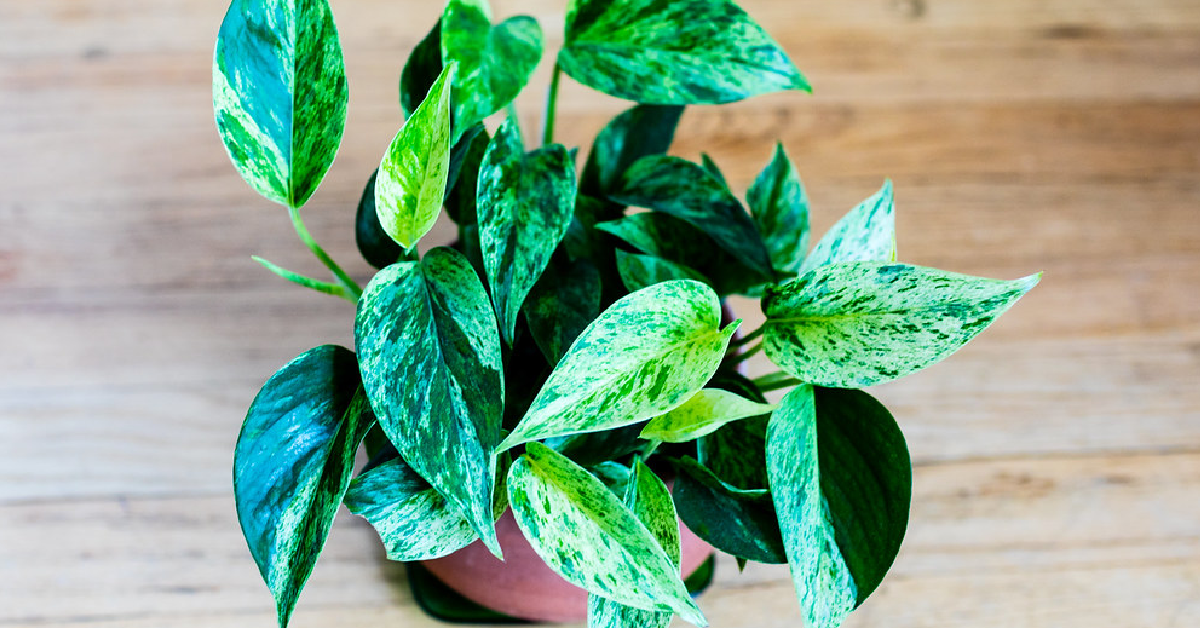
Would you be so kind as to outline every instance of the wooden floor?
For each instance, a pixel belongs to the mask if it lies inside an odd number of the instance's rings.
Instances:
[[[773,32],[816,86],[815,95],[776,95],[725,108],[697,108],[686,114],[675,152],[691,158],[708,149],[740,190],[746,187],[780,138],[802,170],[821,230],[891,176],[896,186],[901,260],[1006,279],[1045,270],[1044,282],[992,329],[944,364],[877,390],[907,432],[916,467],[911,528],[892,575],[847,625],[858,628],[975,627],[1196,627],[1200,617],[1200,1],[1185,0],[744,0],[743,5]],[[351,343],[351,305],[284,284],[252,263],[251,253],[314,275],[321,270],[295,239],[282,209],[258,198],[235,174],[216,136],[209,103],[212,41],[225,8],[218,0],[0,0],[0,626],[116,628],[271,627],[275,613],[237,528],[230,490],[230,454],[246,405],[268,374],[300,351],[324,342]],[[365,279],[349,226],[361,187],[401,121],[394,93],[401,63],[439,11],[434,1],[335,0],[352,92],[346,140],[331,173],[305,212],[312,230],[333,254]],[[399,566],[386,562],[368,526],[344,513],[300,602],[292,626],[435,626],[414,607]],[[715,627],[797,627],[802,622],[784,569],[751,567],[742,575],[726,560],[702,605]],[[566,81],[560,108],[560,139],[580,145],[623,105]],[[522,9],[540,18],[557,50],[566,0],[495,1],[499,16]],[[544,66],[520,106],[527,132],[534,130],[548,73]]]

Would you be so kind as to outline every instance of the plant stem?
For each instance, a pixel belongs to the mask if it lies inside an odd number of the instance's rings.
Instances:
[[[765,324],[745,336],[733,339],[729,344],[730,347],[740,347],[748,344],[761,336],[765,331]]]
[[[320,246],[313,238],[302,221],[297,207],[289,207],[289,213],[294,229],[301,240],[309,249],[334,275],[340,284],[346,288],[355,303],[363,291],[354,280],[343,270],[334,261]]]
[[[736,365],[742,363],[759,352],[763,349],[762,343],[758,343],[751,348],[740,353],[735,353],[727,358],[729,364]]]
[[[350,295],[345,286],[330,282],[321,281],[295,273],[258,256],[254,255],[252,259],[282,278],[308,288],[355,302],[355,298]]]
[[[517,137],[521,139],[522,146],[525,146],[525,139],[521,130],[520,120],[515,100],[512,100],[506,106],[506,113],[508,118],[512,123],[516,131]]]
[[[753,381],[761,393],[767,393],[804,383],[800,380],[789,376],[785,373],[779,372],[775,372],[758,378]]]
[[[558,93],[561,75],[561,70],[557,60],[552,71],[552,75],[546,102],[542,146],[548,145],[553,142],[555,121],[557,108]]]

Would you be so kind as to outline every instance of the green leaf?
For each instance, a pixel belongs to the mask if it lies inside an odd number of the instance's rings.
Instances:
[[[865,261],[895,261],[894,203],[892,184],[888,180],[881,190],[854,208],[836,223],[821,239],[803,262],[798,272],[802,274],[820,266],[842,262]]]
[[[380,165],[375,188],[376,211],[383,230],[406,250],[412,250],[416,244],[432,227],[442,207],[449,170],[450,143],[450,87],[454,65],[446,67],[421,105],[405,122],[391,143]]]
[[[623,500],[650,532],[678,569],[680,560],[680,537],[677,517],[670,493],[664,483],[642,462],[638,460]],[[616,602],[595,594],[588,594],[588,628],[666,628],[673,616],[672,612],[642,610]]]
[[[286,626],[296,602],[322,548],[350,478],[358,444],[374,422],[364,395],[358,394],[359,380],[354,353],[341,347],[326,345],[302,353],[269,379],[252,402],[234,449],[233,484],[239,521],[251,553],[276,602],[280,627]]]
[[[501,449],[548,437],[604,430],[625,426],[666,412],[686,401],[712,377],[739,322],[720,329],[720,305],[716,294],[703,283],[687,280],[659,283],[623,297],[598,316],[579,336],[551,374],[523,418],[501,445]]]
[[[773,267],[777,270],[793,274],[799,271],[806,256],[809,234],[809,202],[804,187],[781,142],[776,148],[773,158],[752,184],[747,194],[747,202],[769,251]]]
[[[537,553],[553,570],[569,582],[599,596],[643,610],[676,612],[699,627],[707,624],[703,616],[688,594],[675,565],[658,541],[633,512],[598,479],[565,457],[538,443],[529,443],[524,454],[513,464],[508,481],[509,500],[518,525]]]
[[[769,413],[774,409],[773,405],[754,402],[726,390],[705,388],[698,392],[687,401],[676,408],[651,420],[641,433],[641,437],[647,439],[655,439],[665,442],[684,443],[709,434],[732,421]]]
[[[547,267],[531,290],[523,306],[525,317],[534,340],[550,365],[556,365],[565,354],[573,341],[600,314],[600,276],[594,265],[584,258],[572,262],[554,259]]]
[[[520,308],[567,230],[574,210],[577,183],[574,164],[564,146],[555,144],[525,154],[517,131],[510,119],[498,129],[484,157],[478,180],[478,206],[481,242],[484,253],[484,264],[504,339],[511,345]]]
[[[377,269],[381,269],[399,260],[403,254],[403,250],[383,229],[376,211],[375,200],[375,186],[379,170],[375,169],[368,181],[361,196],[356,212],[355,231],[357,247],[365,260]]]
[[[424,99],[443,71],[443,65],[441,55],[441,22],[440,18],[413,50],[403,68],[399,83],[400,102],[405,119],[411,117]]]
[[[624,173],[635,162],[644,156],[665,154],[670,147],[685,107],[676,105],[636,105],[613,118],[597,136],[590,151],[581,176],[580,188],[583,193],[600,198],[607,196]]]
[[[697,442],[697,460],[705,467],[710,470],[723,482],[735,488],[750,490],[767,488],[765,448],[768,413],[760,416],[738,420],[723,426],[713,433],[700,438]],[[718,372],[707,386],[722,389],[759,403],[767,402],[753,382],[738,373],[730,372]]]
[[[217,129],[234,166],[250,186],[266,198],[289,207],[302,207],[318,186],[332,162],[342,139],[348,95],[342,51],[331,11],[326,0],[233,0],[219,30],[213,60],[213,105]]]
[[[852,388],[888,382],[933,364],[949,356],[982,331],[1038,282],[1040,274],[1012,281],[979,278],[924,267],[874,262],[853,262],[822,266],[793,281],[769,289],[761,301],[766,318],[763,345],[767,356],[784,371],[814,385]]]
[[[476,207],[479,171],[485,154],[490,143],[490,137],[483,124],[477,124],[466,132],[451,151],[450,165],[444,206],[451,219],[460,226],[477,224],[477,212]]]
[[[644,421],[609,430],[595,432],[577,433],[559,437],[552,437],[545,440],[544,444],[581,465],[589,466],[620,459],[643,448],[646,442],[639,437]]]
[[[732,0],[572,0],[566,18],[565,45],[557,59],[563,71],[580,83],[609,95],[645,103],[668,104],[722,104],[762,94],[793,89],[810,91],[808,84],[777,43]]]
[[[728,189],[728,184],[727,180],[714,160],[706,153],[701,152],[701,166],[715,179]]]
[[[787,394],[772,417],[768,432],[768,468],[774,501],[795,586],[808,624],[814,628],[837,628],[851,610],[861,604],[876,589],[897,554],[906,529],[911,497],[911,464],[902,433],[886,409],[866,393],[858,390],[817,389],[804,385]]]
[[[455,80],[453,97],[456,139],[468,128],[504,107],[515,98],[524,87],[542,57],[543,37],[541,29],[533,17],[516,15],[493,27],[487,0],[448,0],[442,17],[441,42],[442,59],[445,64],[458,63],[460,71]]]
[[[681,264],[669,261],[649,255],[634,254],[618,250],[616,254],[616,260],[617,268],[623,283],[630,292],[665,281],[688,279],[708,283],[707,279],[696,271]]]
[[[355,328],[360,367],[365,387],[384,430],[405,461],[445,497],[449,504],[468,518],[474,530],[495,553],[499,553],[492,520],[493,452],[499,440],[504,394],[500,344],[486,292],[468,261],[459,252],[443,247],[430,250],[420,262],[401,262],[377,272],[360,299]]]
[[[674,156],[647,156],[633,164],[624,174],[613,199],[623,204],[648,208],[669,214],[693,225],[713,238],[719,246],[741,260],[750,269],[765,278],[771,277],[771,261],[765,244],[753,220],[729,190],[701,166]]]
[[[742,490],[724,483],[711,471],[690,458],[685,457],[677,462],[679,473],[675,482],[675,500],[680,518],[696,535],[720,551],[741,558],[769,564],[782,564],[787,562],[783,541],[770,493],[764,489]]]

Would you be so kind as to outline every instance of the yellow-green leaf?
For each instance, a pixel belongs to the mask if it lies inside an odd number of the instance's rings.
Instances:
[[[769,413],[774,409],[774,405],[754,402],[731,392],[719,389],[703,389],[676,408],[651,420],[641,432],[642,438],[678,443],[687,442],[711,433],[728,423],[735,420]]]

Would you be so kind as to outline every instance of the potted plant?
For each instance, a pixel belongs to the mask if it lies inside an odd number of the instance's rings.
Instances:
[[[572,0],[567,8],[564,47],[555,55],[541,144],[529,149],[512,114],[491,131],[483,122],[512,104],[543,56],[542,33],[535,19],[521,15],[494,24],[486,0],[449,0],[439,21],[412,53],[400,77],[400,102],[406,118],[364,191],[355,222],[359,250],[379,270],[363,289],[326,254],[304,227],[299,211],[327,172],[341,139],[348,97],[341,51],[328,0],[234,0],[217,35],[213,87],[217,128],[235,166],[255,190],[286,207],[299,237],[332,272],[332,281],[305,277],[258,259],[287,280],[355,302],[355,350],[325,345],[303,353],[272,376],[252,402],[235,449],[233,479],[240,524],[285,627],[341,503],[374,524],[391,559],[431,562],[425,575],[442,573],[435,559],[484,551],[517,563],[522,544],[563,580],[584,590],[590,626],[665,626],[675,614],[701,627],[707,623],[681,578],[713,547],[745,561],[788,563],[808,626],[835,627],[879,585],[899,549],[908,518],[912,474],[904,437],[890,413],[862,388],[898,378],[943,359],[984,329],[1037,282],[1038,276],[1009,281],[978,278],[896,262],[891,184],[849,212],[809,250],[808,198],[781,145],[741,202],[707,155],[698,164],[666,154],[685,105],[718,105],[769,92],[809,89],[805,80],[766,32],[730,0]],[[553,141],[557,93],[562,74],[603,93],[636,102],[601,130],[585,157]],[[760,297],[766,323],[750,331],[723,314],[724,298],[734,293]],[[443,211],[457,224],[457,241],[419,253],[417,246]],[[780,371],[750,380],[737,366],[761,350]],[[362,446],[372,462],[355,476],[353,460]]]

